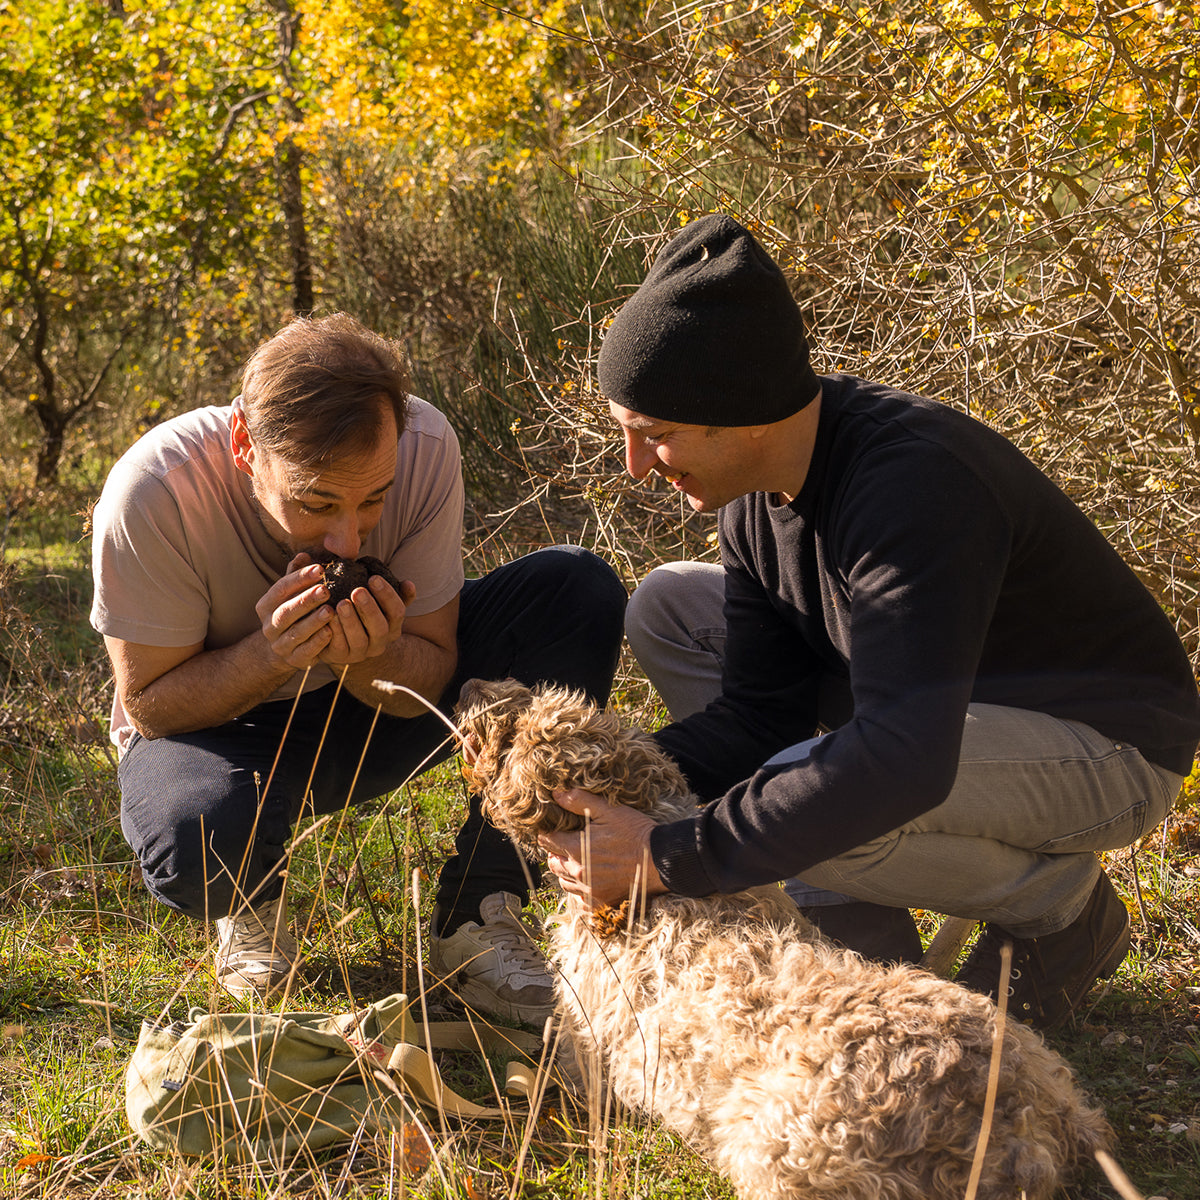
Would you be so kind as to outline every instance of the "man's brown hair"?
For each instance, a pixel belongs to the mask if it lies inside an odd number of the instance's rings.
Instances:
[[[394,415],[398,436],[405,427],[410,379],[406,357],[398,344],[372,332],[345,312],[319,318],[296,318],[258,348],[247,363],[242,376],[242,400],[246,422],[253,439],[264,450],[311,469],[348,452],[367,451],[377,443],[389,407]]]

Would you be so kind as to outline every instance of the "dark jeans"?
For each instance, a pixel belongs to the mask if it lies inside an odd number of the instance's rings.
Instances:
[[[163,904],[198,917],[222,917],[247,895],[257,902],[279,895],[286,845],[294,822],[303,815],[322,814],[386,793],[458,750],[443,722],[433,715],[405,719],[380,715],[371,731],[376,712],[342,691],[329,718],[335,686],[331,684],[299,699],[266,703],[219,727],[157,740],[135,737],[119,763],[122,832],[138,857],[147,889]],[[534,552],[463,585],[458,630],[458,669],[438,706],[449,714],[466,679],[515,677],[528,684],[547,680],[583,690],[597,703],[607,702],[620,648],[626,591],[606,562],[577,547],[560,546]],[[528,901],[528,878],[539,879],[539,870],[525,863],[510,841],[484,819],[475,796],[439,879],[437,895],[443,933],[478,916],[479,900],[496,891],[509,891]]]

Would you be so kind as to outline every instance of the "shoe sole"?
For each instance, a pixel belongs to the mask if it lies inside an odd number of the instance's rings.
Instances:
[[[456,981],[449,988],[450,993],[462,1003],[483,1016],[499,1017],[507,1020],[520,1022],[534,1026],[542,1026],[555,1011],[554,1005],[532,1009],[501,998],[485,986],[468,979],[462,982]]]
[[[277,995],[286,988],[291,978],[291,972],[285,975],[273,977],[262,983],[252,981],[243,977],[232,976],[216,977],[216,983],[231,995],[240,999],[251,997],[265,999]]]

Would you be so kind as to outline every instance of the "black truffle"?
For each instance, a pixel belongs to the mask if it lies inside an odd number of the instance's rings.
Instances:
[[[401,586],[386,564],[372,556],[363,556],[355,560],[342,558],[328,551],[322,550],[311,554],[314,561],[324,565],[324,582],[329,592],[329,602],[336,606],[342,599],[348,599],[355,588],[367,586],[368,579],[374,575],[382,576],[398,594]]]

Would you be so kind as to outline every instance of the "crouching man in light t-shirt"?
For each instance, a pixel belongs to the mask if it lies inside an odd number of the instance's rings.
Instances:
[[[476,579],[465,579],[462,555],[463,484],[457,439],[442,413],[409,394],[408,372],[399,348],[341,314],[294,321],[258,349],[244,369],[242,394],[231,406],[197,409],[150,430],[114,466],[94,512],[94,626],[104,637],[116,680],[111,732],[120,752],[121,823],[151,893],[169,907],[218,924],[217,980],[235,994],[267,994],[290,977],[300,957],[287,923],[281,874],[293,825],[302,815],[323,814],[385,793],[456,751],[432,705],[447,713],[467,677],[549,680],[582,689],[602,704],[609,693],[620,643],[625,591],[608,565],[575,546],[539,550]],[[430,965],[476,1008],[513,1019],[542,1022],[552,1008],[550,979],[521,915],[535,869],[481,815],[476,797],[438,880]],[[379,575],[333,606],[314,555],[323,550],[348,558],[372,555],[390,567],[400,591]]]

